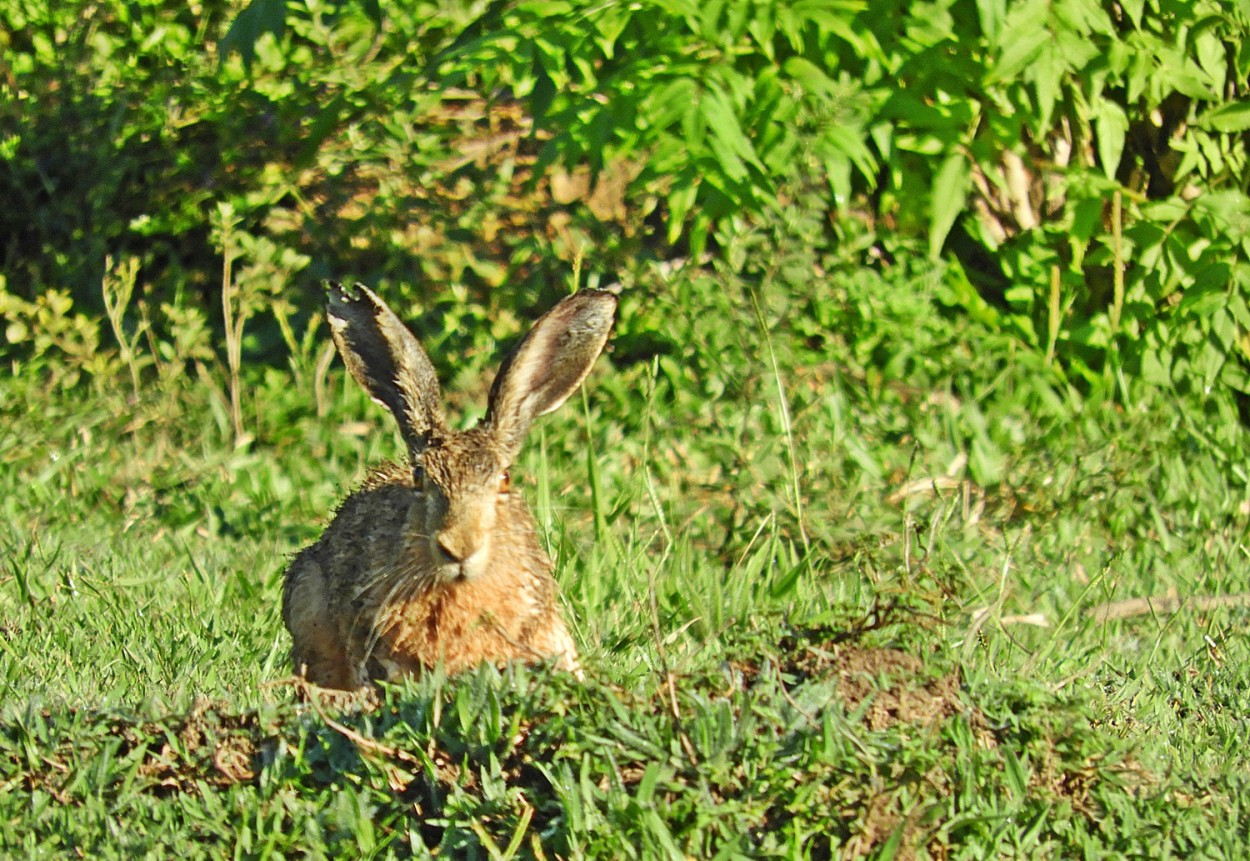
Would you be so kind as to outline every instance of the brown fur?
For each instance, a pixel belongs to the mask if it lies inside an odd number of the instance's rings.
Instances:
[[[295,669],[323,687],[353,689],[375,680],[428,669],[441,662],[448,672],[457,672],[485,662],[532,661],[553,657],[560,668],[577,672],[576,649],[558,610],[558,586],[551,574],[552,564],[538,542],[531,517],[522,499],[508,493],[504,533],[496,535],[496,550],[506,545],[508,558],[493,565],[483,577],[434,585],[406,566],[418,564],[423,550],[409,546],[408,524],[422,515],[421,494],[415,487],[410,467],[393,462],[373,472],[358,492],[347,499],[322,537],[295,557],[288,571],[284,590],[283,617],[295,640]],[[386,599],[397,584],[402,590],[403,600]],[[393,581],[407,575],[411,577],[408,588]],[[345,614],[332,608],[352,608]]]

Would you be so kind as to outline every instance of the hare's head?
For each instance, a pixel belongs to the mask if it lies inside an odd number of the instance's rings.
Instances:
[[[557,408],[578,388],[606,343],[618,303],[611,293],[587,289],[566,298],[545,314],[504,362],[490,390],[487,415],[481,424],[465,432],[447,426],[442,414],[440,389],[434,368],[418,341],[378,296],[361,284],[349,289],[334,283],[328,291],[327,313],[335,343],[353,377],[395,416],[406,444],[421,505],[415,507],[414,537],[427,543],[428,572],[437,583],[477,577],[487,572],[494,552],[529,527],[509,520],[520,505],[509,499],[509,471],[533,419]]]

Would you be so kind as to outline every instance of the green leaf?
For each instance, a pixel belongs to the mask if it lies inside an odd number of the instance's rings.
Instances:
[[[557,94],[557,88],[549,75],[535,62],[534,73],[534,81],[530,94],[530,105],[532,114],[536,124],[541,125],[546,118]]]
[[[866,144],[862,130],[840,125],[827,127],[823,133],[817,149],[827,157],[834,153],[844,156],[851,161],[870,186],[875,186],[877,167],[877,160]]]
[[[1176,309],[1176,314],[1182,316],[1209,317],[1227,304],[1226,284],[1220,283],[1209,283],[1184,291]]]
[[[237,51],[243,60],[245,65],[250,66],[255,57],[255,46],[260,37],[266,33],[270,33],[280,39],[285,29],[286,0],[251,0],[248,6],[239,13],[231,24],[219,47],[219,58],[223,59],[232,52]]]
[[[1250,236],[1250,197],[1235,188],[1218,191],[1210,191],[1193,201],[1192,211],[1199,224],[1204,226],[1204,233],[1213,239],[1222,240],[1229,238],[1239,239]],[[1211,220],[1209,226],[1203,224],[1207,219]]]
[[[851,177],[851,162],[841,152],[825,156],[824,165],[827,180],[836,206],[840,207],[845,206],[852,194],[853,189]]]
[[[884,60],[883,54],[870,29],[863,26],[855,19],[867,4],[856,2],[832,3],[827,0],[800,0],[787,5],[795,21],[814,24],[821,36],[833,36],[847,43],[859,57],[876,60]]]
[[[1143,381],[1152,386],[1163,389],[1173,386],[1173,376],[1171,369],[1173,362],[1172,351],[1164,346],[1156,350],[1147,349],[1143,351],[1141,357],[1140,374]]]
[[[1126,135],[1129,125],[1126,114],[1119,105],[1107,99],[1101,99],[1098,104],[1095,120],[1099,159],[1107,179],[1114,179],[1118,170],[1124,148]]]
[[[827,94],[831,93],[834,86],[833,82],[824,71],[813,63],[799,56],[792,56],[783,63],[782,70],[788,77],[800,84],[811,93]]]
[[[697,98],[697,85],[692,78],[681,76],[655,88],[652,95],[647,99],[645,116],[649,125],[654,129],[663,130],[676,126],[679,122],[693,113],[690,108]]]
[[[1043,50],[1052,40],[1048,19],[1048,4],[1036,1],[1026,6],[1019,7],[1019,11],[1010,15],[1003,29],[1005,41],[999,45],[1000,51],[998,60],[990,76],[990,83],[1000,83],[1013,80],[1034,63]]]
[[[978,16],[983,36],[991,43],[998,41],[1004,19],[1006,15],[1006,0],[976,0]]]
[[[1066,54],[1052,41],[1048,41],[1034,59],[1031,77],[1033,81],[1038,101],[1038,117],[1036,130],[1040,133],[1050,128],[1055,105],[1057,103],[1064,76],[1067,69]]]
[[[1120,0],[1120,6],[1129,17],[1135,29],[1141,29],[1142,18],[1144,9],[1145,0]]]
[[[1005,771],[1006,782],[1011,791],[1015,801],[1021,801],[1027,797],[1029,784],[1029,771],[1026,763],[1022,761],[1010,747],[1004,747]]]
[[[705,119],[709,134],[709,143],[716,154],[720,166],[728,177],[736,181],[745,181],[749,175],[746,164],[763,168],[752,144],[743,131],[733,107],[724,91],[716,86],[709,86],[704,92],[699,104],[699,111]]]
[[[680,237],[687,218],[696,201],[700,181],[698,177],[689,175],[683,176],[679,175],[674,184],[673,190],[669,193],[667,200],[669,215],[666,235],[666,239],[669,244],[675,244]]]
[[[776,30],[775,20],[770,7],[764,6],[747,22],[747,32],[752,37],[761,53],[770,61],[774,61],[775,55],[773,40]]]
[[[642,820],[647,830],[669,859],[682,859],[687,857],[676,844],[671,832],[665,822],[653,806],[645,810]]]
[[[606,58],[610,59],[614,57],[618,41],[632,20],[632,16],[627,12],[622,11],[622,7],[614,7],[607,8],[604,14],[594,19],[594,24],[597,31],[596,43]]]
[[[699,23],[700,24],[699,33],[705,38],[712,40],[723,38],[720,19],[725,5],[725,0],[709,0],[702,4],[702,12]]]
[[[934,177],[930,197],[929,253],[931,259],[939,258],[944,243],[956,220],[964,208],[970,174],[966,158],[962,153],[956,153],[947,157]]]
[[[1217,132],[1228,133],[1234,133],[1250,130],[1250,102],[1244,101],[1237,101],[1225,104],[1203,112],[1198,118],[1195,124],[1199,127]]]

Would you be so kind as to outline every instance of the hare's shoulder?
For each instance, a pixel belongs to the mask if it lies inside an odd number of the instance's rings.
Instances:
[[[377,521],[379,525],[389,525],[403,520],[409,508],[421,497],[415,486],[411,468],[401,463],[391,462],[371,469],[361,484],[343,500],[335,514],[334,521],[353,520],[361,518]]]
[[[370,470],[358,492],[368,491],[386,488],[405,489],[410,492],[415,488],[412,468],[409,464],[396,461],[391,461]]]
[[[372,564],[391,556],[406,544],[406,534],[411,512],[421,496],[415,488],[410,469],[399,464],[388,464],[371,471],[361,486],[342,501],[332,520],[315,547],[318,555],[331,561],[334,569],[354,569]]]

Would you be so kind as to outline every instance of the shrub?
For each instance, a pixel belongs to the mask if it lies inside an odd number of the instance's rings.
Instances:
[[[229,204],[242,232],[309,261],[292,284],[265,287],[307,308],[317,279],[344,273],[421,297],[435,339],[453,330],[448,314],[468,303],[483,316],[546,304],[582,255],[594,253],[587,271],[608,279],[641,256],[705,256],[721,227],[812,206],[830,246],[853,240],[868,265],[888,265],[897,254],[927,255],[945,263],[944,302],[1025,342],[1079,386],[1132,400],[1134,385],[1162,386],[1233,418],[1234,393],[1246,393],[1247,265],[1247,18],[1244,8],[1211,0],[979,0],[696,3],[686,0],[596,4],[573,0],[391,6],[255,0],[239,14],[210,3],[194,13],[158,2],[45,8],[13,1],[0,8],[7,68],[0,111],[0,146],[6,156],[3,270],[11,291],[28,303],[49,287],[68,289],[81,307],[96,307],[106,256],[140,260],[139,291],[165,301],[219,308],[220,262],[210,240],[210,213]],[[253,350],[281,344],[272,324],[254,327]]]

